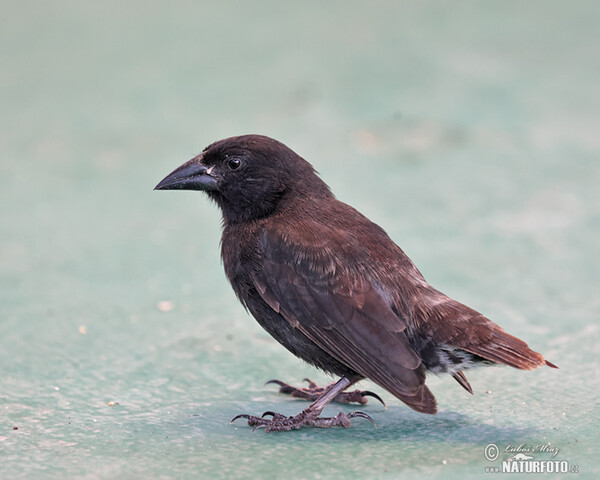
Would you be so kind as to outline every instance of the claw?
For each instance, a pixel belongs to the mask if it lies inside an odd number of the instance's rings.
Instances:
[[[309,388],[318,388],[318,385],[314,382],[308,378],[304,378],[303,381],[307,382],[309,384]]]
[[[355,411],[347,414],[348,418],[353,418],[357,417],[364,418],[368,420],[376,427],[376,424],[373,419],[369,415],[364,413],[364,412],[359,411]]]
[[[237,420],[241,418],[250,419],[250,416],[247,414],[240,414],[236,416],[229,422],[231,424],[235,422]]]
[[[361,397],[369,396],[374,398],[380,402],[386,409],[387,407],[384,401],[378,395],[373,392],[369,391],[362,391],[361,393]]]
[[[292,395],[293,397],[296,390],[293,386],[279,380],[273,380],[269,381],[265,383],[265,385],[270,384],[274,384],[279,385],[279,393],[288,394]]]
[[[271,417],[275,417],[276,413],[271,411],[265,411],[261,416],[261,418],[263,418],[268,415],[273,416]]]
[[[263,385],[274,384],[276,384],[280,386],[281,387],[285,385],[285,383],[279,380],[273,379],[268,381]]]

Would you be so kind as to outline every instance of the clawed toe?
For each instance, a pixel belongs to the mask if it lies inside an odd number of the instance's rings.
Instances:
[[[272,384],[276,384],[282,387],[289,384],[286,384],[286,383],[276,379],[273,379],[266,382],[265,381],[265,385]]]
[[[360,411],[355,411],[347,414],[348,418],[354,418],[358,417],[368,419],[376,428],[376,424],[372,417],[365,413]]]
[[[385,403],[381,397],[373,392],[369,391],[362,391],[361,393],[361,397],[364,397],[369,396],[374,398],[380,402],[386,409],[387,407]]]
[[[318,389],[322,388],[320,387],[314,382],[308,378],[304,378],[303,381],[307,382],[309,384],[309,388],[312,389]]]
[[[275,417],[277,414],[275,412],[269,411],[265,411],[261,416],[261,418],[264,418],[266,416],[270,416]]]
[[[231,424],[235,422],[237,420],[241,418],[245,418],[249,420],[250,420],[251,416],[247,414],[238,414],[240,415],[236,415],[233,419],[231,419],[229,423]]]
[[[368,403],[368,399],[364,397],[372,397],[381,402],[384,407],[386,407],[385,403],[378,395],[373,392],[369,391],[356,390],[349,392],[343,392],[337,395],[334,400],[339,403],[343,403],[347,404],[352,403],[357,403],[361,405],[365,405]]]

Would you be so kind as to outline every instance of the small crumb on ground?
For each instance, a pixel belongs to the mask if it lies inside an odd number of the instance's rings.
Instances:
[[[174,301],[170,301],[166,300],[164,301],[160,301],[157,303],[157,307],[159,311],[163,312],[167,312],[172,311],[175,307]]]

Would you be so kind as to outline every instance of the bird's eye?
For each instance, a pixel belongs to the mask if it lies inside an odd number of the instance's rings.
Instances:
[[[242,161],[238,158],[232,158],[227,161],[227,164],[229,168],[229,169],[234,170],[238,169],[241,165]]]

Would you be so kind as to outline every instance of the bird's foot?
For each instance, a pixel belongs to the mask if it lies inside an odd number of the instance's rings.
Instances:
[[[336,427],[349,428],[351,425],[351,419],[356,417],[365,418],[372,422],[375,427],[375,423],[370,416],[360,411],[356,411],[348,413],[340,412],[334,417],[319,417],[319,412],[311,411],[310,408],[295,416],[288,417],[278,413],[267,411],[260,417],[243,414],[238,415],[232,419],[230,424],[241,418],[247,419],[248,425],[254,427],[253,430],[260,428],[264,428],[265,432],[297,430],[305,426],[320,428],[329,428]],[[272,418],[264,418],[268,416]]]
[[[314,401],[322,395],[330,386],[321,387],[306,377],[304,381],[308,382],[308,387],[300,388],[295,387],[279,380],[270,380],[265,384],[276,384],[280,386],[279,393],[288,394],[295,398],[304,399],[310,401]],[[370,396],[381,402],[385,406],[384,401],[376,394],[370,391],[355,390],[350,392],[341,392],[332,400],[336,402],[348,404],[351,403],[357,403],[362,405],[366,405],[368,401],[366,397]]]

